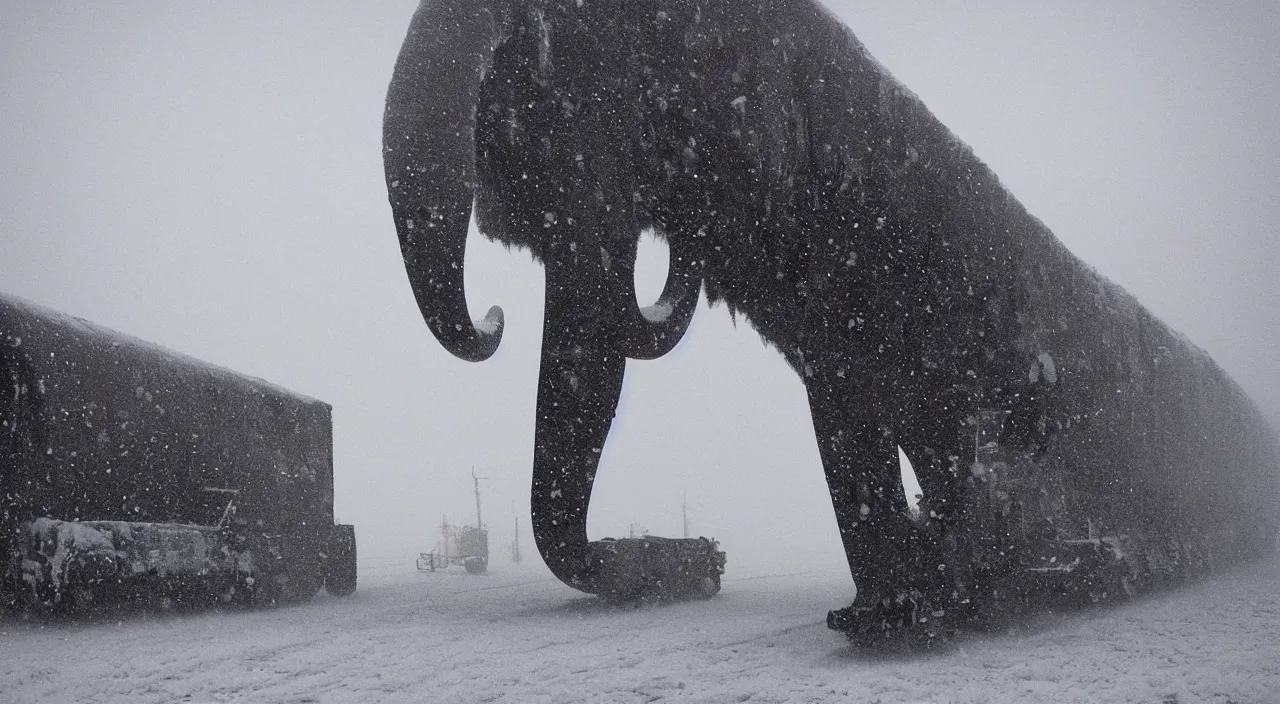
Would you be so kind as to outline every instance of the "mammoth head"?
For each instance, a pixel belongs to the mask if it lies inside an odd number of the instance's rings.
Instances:
[[[395,66],[386,101],[383,132],[384,168],[390,203],[410,284],[427,326],[448,351],[466,361],[483,361],[493,354],[501,340],[504,324],[502,308],[492,306],[482,321],[470,320],[464,290],[463,266],[467,231],[479,182],[476,165],[476,110],[481,87],[492,68],[496,49],[509,34],[512,17],[524,22],[534,10],[506,0],[423,0],[415,13]],[[638,233],[602,266],[591,262],[589,271],[574,263],[556,270],[566,287],[599,280],[599,285],[581,286],[582,295],[594,295],[613,350],[629,358],[653,359],[671,350],[687,330],[703,279],[695,257],[683,248],[683,238],[671,236],[671,260],[664,290],[657,303],[642,309],[636,300],[633,276]],[[563,232],[560,238],[589,243],[594,234]],[[504,240],[505,233],[488,233]]]

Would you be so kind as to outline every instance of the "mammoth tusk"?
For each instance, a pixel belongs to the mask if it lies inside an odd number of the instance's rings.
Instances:
[[[483,321],[470,320],[464,290],[463,267],[466,239],[474,195],[474,105],[484,75],[492,61],[495,31],[492,9],[480,0],[446,0],[422,3],[415,14],[397,60],[387,94],[383,128],[384,167],[389,198],[408,278],[423,318],[434,335],[449,352],[467,361],[483,361],[495,352],[501,340],[504,320],[501,308],[491,307]],[[438,129],[422,129],[422,124],[434,124]],[[437,28],[448,26],[456,31],[440,32]]]
[[[657,301],[650,306],[640,307],[637,301],[634,278],[634,264],[618,266],[614,273],[622,310],[619,320],[622,353],[633,359],[655,359],[669,353],[683,337],[690,323],[698,301],[702,282],[702,265],[685,248],[676,237],[670,244],[668,275],[662,292]],[[634,263],[636,240],[629,243],[633,250],[622,260]]]

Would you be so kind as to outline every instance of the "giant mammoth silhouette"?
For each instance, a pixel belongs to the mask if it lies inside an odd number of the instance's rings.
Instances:
[[[1205,355],[1072,255],[1000,185],[996,177],[873,58],[848,29],[812,0],[424,0],[412,20],[390,83],[383,128],[387,188],[410,282],[428,326],[450,353],[473,362],[489,357],[502,336],[503,317],[497,306],[480,323],[470,321],[462,285],[464,245],[471,209],[484,236],[529,250],[546,268],[546,301],[531,498],[537,547],[558,578],[586,592],[600,591],[603,571],[584,530],[592,483],[619,395],[626,359],[660,357],[684,334],[700,291],[746,318],[786,359],[806,387],[819,451],[860,605],[872,605],[910,593],[962,594],[979,580],[964,558],[994,531],[974,499],[991,488],[975,455],[975,436],[993,411],[1004,419],[999,439],[1066,483],[1075,512],[1120,531],[1257,518],[1276,498],[1274,433],[1244,394]],[[671,247],[670,275],[659,302],[643,310],[634,297],[633,271],[638,237],[652,227]],[[909,516],[899,477],[898,446],[910,457],[925,494],[920,517]],[[1216,501],[1192,510],[1194,492],[1210,492]],[[1258,530],[1274,536],[1274,518]]]

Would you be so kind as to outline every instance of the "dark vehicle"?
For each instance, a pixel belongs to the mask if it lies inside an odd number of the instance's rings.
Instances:
[[[709,598],[720,591],[726,558],[717,541],[706,538],[672,538],[644,535],[618,539],[607,538],[593,544],[593,559],[598,565],[607,561],[614,569],[602,575],[600,595],[607,599],[622,602],[643,599],[647,595],[657,594],[662,598]]]
[[[1110,513],[1089,509],[1101,503],[1070,477],[1052,451],[1038,454],[999,443],[1006,411],[986,411],[979,413],[974,468],[981,491],[972,493],[973,509],[985,515],[991,534],[1000,537],[974,556],[991,567],[1000,562],[1012,568],[1005,585],[1034,596],[1072,597],[1089,602],[1127,598],[1141,592],[1175,584],[1272,550],[1277,530],[1277,516],[1273,507],[1274,485],[1268,486],[1264,474],[1248,492],[1230,496],[1234,511],[1207,521],[1195,514],[1213,510],[1194,501],[1167,505],[1161,515],[1143,517],[1121,503]]]
[[[464,567],[469,573],[476,574],[486,572],[488,564],[488,533],[486,529],[466,526],[459,533],[457,545]]]
[[[442,537],[431,552],[420,553],[415,565],[419,571],[433,571],[446,568],[450,565],[462,565],[470,575],[486,573],[489,561],[488,532],[484,527],[450,525],[446,517],[440,527]]]
[[[158,600],[163,604],[220,601],[267,603],[308,600],[323,586],[332,594],[346,596],[356,590],[355,528],[334,523],[331,408],[327,404],[8,295],[0,294],[0,545],[0,597],[9,604],[74,606],[125,599]]]
[[[450,564],[462,564],[469,574],[481,574],[487,571],[489,559],[488,532],[482,522],[479,479],[472,468],[472,474],[475,490],[477,526],[450,526],[446,516],[441,525],[442,538],[433,552],[421,553],[417,561],[418,571],[432,571]]]

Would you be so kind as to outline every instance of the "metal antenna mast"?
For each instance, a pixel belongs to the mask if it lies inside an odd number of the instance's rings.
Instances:
[[[476,501],[477,521],[477,529],[483,528],[483,524],[481,518],[481,508],[479,482],[480,479],[489,479],[484,477],[477,477],[473,465],[471,469],[471,474],[473,478]]]
[[[513,543],[513,554],[512,556],[513,562],[519,562],[522,560],[519,547],[519,525],[518,516],[515,516],[515,529]]]
[[[687,512],[687,506],[686,493],[682,491],[682,507],[683,529],[683,538],[689,538],[689,524]]]

